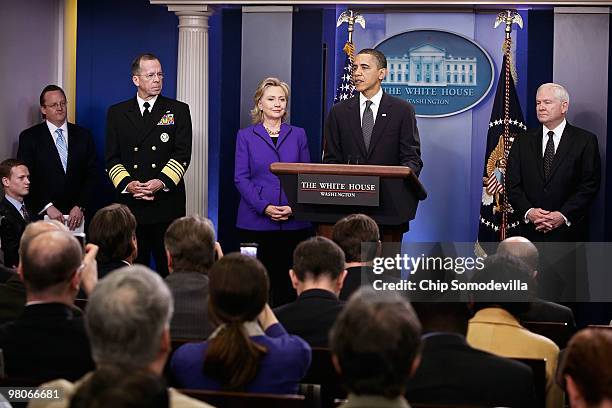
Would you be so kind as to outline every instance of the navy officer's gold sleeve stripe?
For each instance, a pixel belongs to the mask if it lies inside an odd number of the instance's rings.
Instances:
[[[161,172],[167,176],[173,181],[175,185],[178,185],[186,170],[184,166],[183,166],[177,161],[171,158],[166,165],[161,171]]]
[[[113,166],[108,173],[111,180],[116,189],[121,182],[121,181],[127,177],[131,176],[130,175],[122,164],[118,164],[114,166]]]

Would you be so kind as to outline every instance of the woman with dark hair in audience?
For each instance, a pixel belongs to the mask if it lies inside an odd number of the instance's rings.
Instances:
[[[219,325],[207,341],[200,343],[189,343],[182,346],[174,353],[171,362],[172,372],[180,387],[187,388],[285,394],[295,394],[298,389],[298,384],[305,374],[310,364],[311,350],[305,341],[296,336],[289,335],[278,321],[267,303],[269,283],[265,268],[257,259],[236,253],[224,257],[212,266],[209,272],[209,313],[212,321]]]
[[[262,80],[254,93],[254,106],[251,111],[252,125],[238,131],[236,142],[234,182],[241,196],[236,222],[241,242],[254,242],[258,244],[258,257],[267,268],[271,283],[271,303],[276,306],[295,300],[295,293],[287,273],[292,263],[292,254],[297,244],[311,235],[310,223],[296,220],[290,207],[278,177],[270,171],[270,164],[276,162],[305,163],[310,162],[307,137],[304,129],[286,123],[289,99],[289,86],[277,78],[270,77]]]

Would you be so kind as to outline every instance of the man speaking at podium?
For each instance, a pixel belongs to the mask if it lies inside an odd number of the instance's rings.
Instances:
[[[418,176],[423,165],[420,155],[420,140],[413,106],[404,100],[385,94],[380,86],[387,72],[387,61],[384,54],[374,49],[363,49],[356,56],[353,63],[353,79],[359,95],[333,105],[327,119],[325,129],[326,150],[323,159],[323,163],[336,164],[355,164],[408,166]]]

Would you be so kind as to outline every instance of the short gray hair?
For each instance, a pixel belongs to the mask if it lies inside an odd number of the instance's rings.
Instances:
[[[562,102],[567,102],[569,105],[569,94],[565,88],[561,85],[554,83],[544,83],[538,87],[536,94],[540,92],[541,89],[546,88],[551,88],[553,92],[553,93],[558,100]]]
[[[158,355],[163,330],[169,326],[173,311],[173,299],[168,287],[157,273],[142,265],[134,265],[121,268],[99,281],[90,297],[86,311],[86,326],[90,341],[93,360],[98,364],[108,364],[139,368],[147,367]]]

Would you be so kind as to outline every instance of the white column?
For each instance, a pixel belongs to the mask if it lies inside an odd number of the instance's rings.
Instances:
[[[151,4],[165,5],[179,17],[179,34],[177,76],[177,99],[188,104],[190,108],[193,133],[191,162],[184,178],[186,189],[186,211],[188,215],[196,213],[207,217],[208,205],[208,91],[208,19],[213,12],[212,8],[203,2],[182,0],[178,1],[166,0],[150,0]]]

